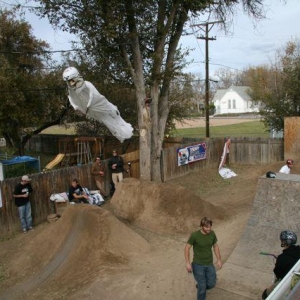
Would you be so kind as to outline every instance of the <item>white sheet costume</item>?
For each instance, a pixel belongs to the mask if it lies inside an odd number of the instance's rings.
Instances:
[[[98,91],[92,83],[88,81],[84,81],[82,77],[79,74],[76,68],[71,67],[64,70],[63,77],[68,84],[69,100],[74,109],[80,111],[88,117],[105,124],[112,134],[122,143],[124,140],[132,137],[133,131],[132,125],[124,121],[119,112],[117,107],[111,103],[102,95]]]

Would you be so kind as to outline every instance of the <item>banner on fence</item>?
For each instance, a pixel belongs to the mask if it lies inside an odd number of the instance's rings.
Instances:
[[[237,174],[230,169],[224,166],[227,164],[229,165],[229,153],[231,142],[230,138],[227,138],[225,143],[224,146],[220,161],[219,166],[219,174],[225,179],[226,179],[237,176]]]
[[[199,144],[191,146],[190,146],[183,148],[178,148],[177,151],[178,162],[178,166],[184,165],[200,160],[206,159],[206,143],[204,142]]]

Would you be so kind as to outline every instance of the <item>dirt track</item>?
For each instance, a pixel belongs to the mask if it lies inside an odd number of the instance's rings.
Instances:
[[[267,171],[279,169],[282,163],[278,163],[271,166],[232,166],[238,176],[227,180],[222,179],[215,170],[207,170],[185,176],[164,184],[146,183],[127,178],[118,188],[112,200],[102,208],[88,205],[69,206],[61,218],[54,224],[44,223],[26,235],[21,234],[13,239],[0,244],[0,264],[4,271],[4,278],[0,283],[0,299],[79,299],[119,299],[130,300],[134,299],[191,300],[196,298],[195,282],[192,276],[187,274],[183,255],[184,246],[191,231],[197,230],[200,218],[205,215],[212,217],[214,221],[213,228],[218,236],[222,257],[226,268],[226,262],[239,240],[250,214],[256,190],[257,179]],[[249,287],[240,285],[243,293],[235,292],[220,276],[218,286],[209,292],[208,300],[260,299],[262,286]],[[238,275],[235,284],[239,286]]]

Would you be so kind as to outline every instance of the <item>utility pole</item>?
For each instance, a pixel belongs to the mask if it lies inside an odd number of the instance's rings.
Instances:
[[[210,137],[209,126],[209,75],[209,54],[208,41],[211,40],[216,40],[216,38],[210,37],[208,35],[209,31],[213,28],[214,24],[221,23],[223,22],[221,21],[216,21],[212,22],[208,22],[194,25],[192,26],[199,26],[201,30],[205,31],[205,36],[201,36],[197,38],[202,39],[204,39],[206,43],[205,47],[206,51],[205,56],[205,104],[206,126],[206,137],[208,138]],[[204,29],[200,27],[204,27],[206,29]]]

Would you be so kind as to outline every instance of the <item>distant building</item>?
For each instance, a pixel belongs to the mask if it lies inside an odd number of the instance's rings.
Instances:
[[[259,104],[253,102],[247,91],[251,88],[247,86],[232,86],[227,89],[221,89],[217,91],[212,101],[215,106],[215,114],[225,114],[244,113],[259,112]]]

